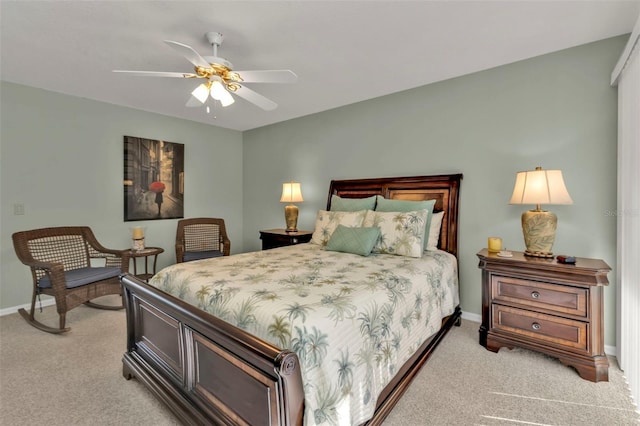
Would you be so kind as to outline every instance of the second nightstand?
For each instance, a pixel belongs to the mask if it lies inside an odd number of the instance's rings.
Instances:
[[[513,258],[502,258],[484,249],[477,254],[482,272],[482,324],[479,331],[480,342],[486,349],[496,352],[503,346],[511,348],[517,346],[544,353],[557,358],[564,364],[574,367],[582,378],[595,382],[608,380],[608,361],[604,352],[603,289],[608,283],[607,274],[611,268],[601,259],[578,258],[575,265],[560,264],[556,260],[524,256],[522,252],[513,252]]]
[[[260,238],[262,241],[262,250],[272,249],[273,248],[298,244],[302,243],[306,243],[310,241],[313,233],[312,231],[307,231],[287,232],[283,229],[272,229],[268,230],[260,230]]]

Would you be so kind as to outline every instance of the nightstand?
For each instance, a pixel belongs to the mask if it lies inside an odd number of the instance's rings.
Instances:
[[[557,358],[564,364],[575,368],[582,378],[595,382],[608,380],[608,362],[604,348],[603,290],[608,283],[607,275],[611,268],[601,259],[576,258],[576,265],[560,264],[554,259],[549,259],[525,256],[522,252],[513,252],[513,258],[500,257],[483,249],[477,255],[480,260],[479,266],[482,270],[482,324],[479,330],[480,344],[490,351],[497,352],[503,345],[509,348],[520,347],[541,352]]]
[[[273,248],[298,244],[302,243],[306,243],[310,241],[313,233],[312,231],[308,231],[286,232],[285,229],[272,229],[268,230],[260,230],[260,238],[262,241],[262,250],[272,249]]]

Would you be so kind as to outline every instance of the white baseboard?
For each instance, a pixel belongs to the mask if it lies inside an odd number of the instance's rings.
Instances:
[[[0,311],[0,316],[9,315],[18,312],[19,309],[23,308],[29,311],[32,304],[28,303],[28,304],[21,305],[2,309]],[[44,307],[55,305],[55,299],[51,297],[43,297],[42,300],[41,306]],[[36,308],[40,307],[40,302],[36,301]]]
[[[473,313],[463,311],[461,316],[463,320],[468,320],[474,322],[481,323],[482,319],[481,315]]]

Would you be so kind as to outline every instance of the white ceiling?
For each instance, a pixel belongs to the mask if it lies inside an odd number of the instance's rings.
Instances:
[[[640,13],[640,1],[520,0],[486,1],[225,1],[17,1],[1,0],[0,77],[6,81],[238,130],[247,130],[412,88],[558,50],[630,32]],[[280,104],[276,111],[264,111],[240,99],[228,108],[217,107],[210,115],[203,108],[186,108],[185,104],[197,82],[186,79],[139,77],[114,73],[114,69],[192,72],[194,66],[162,41],[167,39],[185,43],[205,56],[213,53],[203,34],[210,31],[222,32],[225,38],[217,54],[232,62],[236,70],[291,69],[300,77],[296,84],[252,84],[247,86]]]

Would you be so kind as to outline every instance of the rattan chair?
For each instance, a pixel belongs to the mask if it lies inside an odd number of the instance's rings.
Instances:
[[[177,263],[222,256],[229,256],[230,252],[230,241],[227,236],[225,224],[224,220],[219,218],[192,218],[179,220],[177,225],[175,250]]]
[[[12,237],[16,253],[21,262],[30,267],[33,280],[33,293],[30,312],[20,308],[19,313],[32,325],[41,330],[52,333],[61,333],[71,330],[65,327],[66,313],[72,309],[82,304],[101,309],[123,309],[125,305],[109,306],[91,302],[94,298],[114,294],[123,294],[119,276],[129,271],[129,250],[114,250],[103,247],[97,240],[89,227],[79,226],[77,227],[56,227],[31,230],[14,233]],[[40,294],[54,296],[59,319],[59,328],[50,327],[35,319],[35,303]]]

